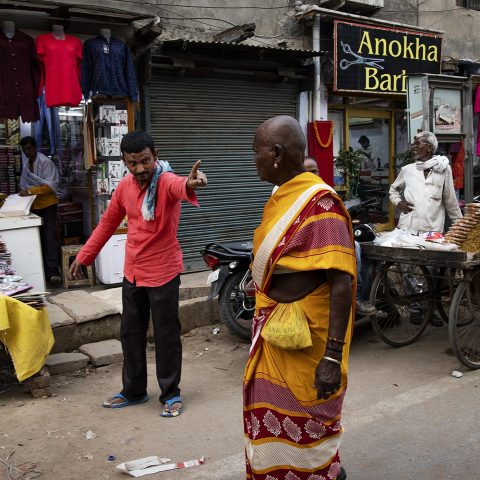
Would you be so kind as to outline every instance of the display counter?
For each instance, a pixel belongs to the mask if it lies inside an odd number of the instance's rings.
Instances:
[[[22,276],[24,280],[33,286],[35,291],[45,291],[45,281],[39,227],[42,225],[42,219],[33,213],[27,216],[15,217],[0,217],[0,235],[4,240],[11,255],[12,263],[12,267],[18,275]]]

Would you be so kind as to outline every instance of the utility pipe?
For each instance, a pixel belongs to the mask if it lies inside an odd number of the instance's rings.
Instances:
[[[321,71],[320,56],[314,56],[314,79],[313,102],[313,120],[320,120],[321,92]],[[312,35],[312,49],[315,51],[320,52],[320,14],[316,13],[314,16],[313,30]]]

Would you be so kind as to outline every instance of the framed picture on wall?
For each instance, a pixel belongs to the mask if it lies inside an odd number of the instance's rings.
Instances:
[[[433,94],[433,133],[438,134],[462,134],[462,94],[461,90],[455,89],[435,88]]]

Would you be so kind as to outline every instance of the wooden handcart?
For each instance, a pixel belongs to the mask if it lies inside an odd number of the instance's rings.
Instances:
[[[419,338],[426,328],[433,313],[437,312],[448,324],[450,341],[454,352],[459,361],[468,367],[474,369],[480,369],[480,256],[458,251],[445,252],[421,249],[389,247],[372,244],[362,244],[362,253],[367,262],[373,266],[375,273],[370,292],[370,300],[377,310],[377,314],[372,317],[372,326],[379,337],[387,344],[396,347],[410,344]]]

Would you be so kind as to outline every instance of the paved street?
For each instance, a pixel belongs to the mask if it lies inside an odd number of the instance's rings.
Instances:
[[[212,335],[212,327],[202,327],[184,336],[184,356],[183,391],[186,411],[176,419],[160,418],[154,374],[153,351],[149,351],[150,403],[121,410],[104,410],[97,404],[119,389],[121,369],[119,364],[99,369],[92,373],[53,377],[55,397],[36,400],[16,389],[0,394],[0,457],[4,458],[15,448],[11,462],[17,465],[27,461],[36,462],[45,479],[91,480],[129,478],[114,470],[117,463],[156,454],[179,462],[206,455],[205,466],[153,475],[145,478],[172,479],[220,479],[239,480],[244,478],[242,445],[241,390],[242,371],[247,357],[248,345],[227,334],[223,326],[219,335]],[[450,351],[446,328],[430,328],[417,344],[394,350],[377,341],[369,325],[357,327],[351,356],[350,385],[344,412],[345,435],[342,450],[342,458],[350,480],[410,480],[477,479],[480,466],[478,447],[480,440],[480,421],[478,413],[478,398],[480,371],[464,371]],[[460,380],[450,376],[453,369],[463,370],[465,374]],[[85,438],[89,429],[97,435],[92,441]],[[108,462],[107,455],[115,455],[116,462]]]

